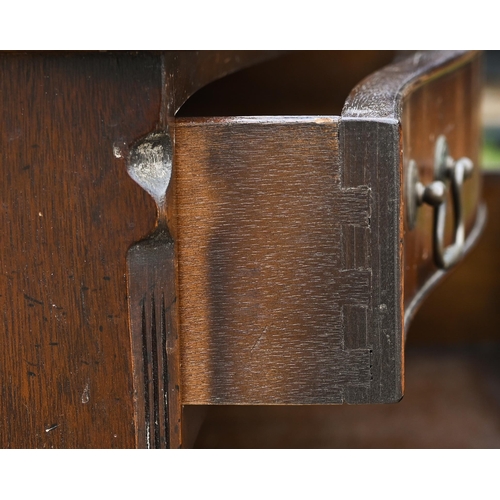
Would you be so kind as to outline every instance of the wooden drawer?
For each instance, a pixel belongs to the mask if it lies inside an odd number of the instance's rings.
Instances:
[[[340,116],[272,116],[178,119],[175,126],[179,276],[179,305],[181,340],[182,399],[185,404],[312,404],[397,402],[404,394],[404,327],[426,291],[446,272],[437,268],[433,251],[433,207],[420,206],[413,230],[408,225],[406,190],[408,164],[415,162],[423,185],[433,181],[435,148],[438,137],[444,134],[452,157],[468,156],[474,164],[473,174],[464,184],[462,200],[468,247],[477,235],[485,214],[479,210],[480,188],[478,157],[480,136],[479,113],[480,69],[477,53],[435,53],[412,54],[370,76],[352,91]],[[448,193],[445,245],[453,238],[453,204]]]

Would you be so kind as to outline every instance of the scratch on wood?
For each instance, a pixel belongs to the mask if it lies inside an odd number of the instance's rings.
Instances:
[[[265,328],[263,332],[260,335],[256,341],[253,345],[251,349],[251,353],[255,349],[258,344],[260,344],[261,339],[265,336],[267,332],[267,328]]]
[[[44,303],[43,302],[32,297],[26,294],[23,294],[24,298],[29,301],[36,303],[40,305],[44,305]]]

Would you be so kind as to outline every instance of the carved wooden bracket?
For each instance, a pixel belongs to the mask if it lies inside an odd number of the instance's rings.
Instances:
[[[176,280],[175,245],[168,226],[166,212],[166,194],[170,183],[172,171],[172,143],[168,131],[151,133],[135,144],[130,153],[128,164],[128,174],[155,199],[158,210],[157,228],[147,237],[130,247],[127,256],[129,310],[133,368],[136,442],[137,448],[164,448],[179,447],[181,443],[181,401],[180,397],[178,332],[176,306]]]

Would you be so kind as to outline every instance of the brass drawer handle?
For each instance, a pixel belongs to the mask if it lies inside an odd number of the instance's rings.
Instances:
[[[437,139],[435,151],[434,176],[435,180],[425,187],[419,180],[418,170],[415,162],[411,159],[408,170],[407,197],[407,208],[408,222],[411,230],[415,225],[417,208],[424,203],[434,207],[434,235],[433,242],[435,263],[440,268],[446,270],[458,263],[464,253],[465,231],[464,225],[462,191],[463,182],[472,175],[473,163],[469,158],[465,157],[455,160],[449,155],[447,142],[445,137],[441,135]],[[444,241],[447,202],[448,182],[450,183],[454,215],[454,243],[445,248]]]

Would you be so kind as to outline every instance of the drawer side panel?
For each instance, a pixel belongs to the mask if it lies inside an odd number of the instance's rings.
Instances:
[[[385,396],[379,379],[386,373],[379,369],[380,359],[372,369],[373,352],[380,335],[369,333],[379,319],[371,313],[373,280],[372,257],[373,192],[366,180],[345,182],[340,160],[338,118],[261,119],[180,120],[176,126],[176,162],[181,340],[182,390],[184,404],[318,404],[371,402]],[[393,296],[382,299],[389,304]]]

